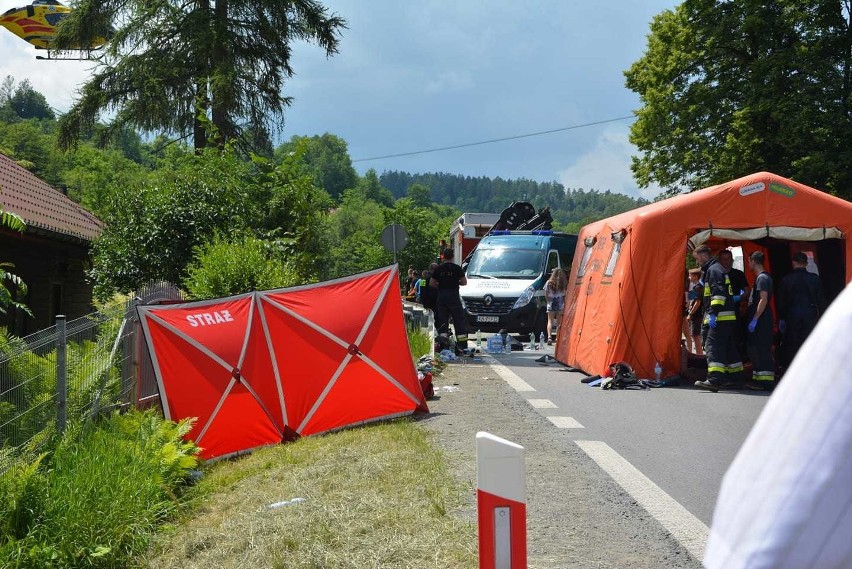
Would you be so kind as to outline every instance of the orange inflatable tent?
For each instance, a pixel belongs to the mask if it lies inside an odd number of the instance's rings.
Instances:
[[[198,418],[188,436],[200,446],[205,459],[227,456],[301,436],[317,434],[360,423],[428,411],[410,353],[399,293],[397,266],[316,284],[197,302],[137,308],[159,386],[160,398],[165,417],[174,420],[192,417]]]
[[[607,375],[609,363],[627,360],[641,377],[653,377],[655,362],[661,362],[664,377],[681,371],[681,349],[680,345],[688,252],[705,242],[716,251],[723,246],[742,246],[745,259],[752,250],[766,250],[769,270],[777,282],[789,269],[792,252],[808,250],[816,261],[829,301],[852,279],[852,249],[846,241],[852,230],[852,203],[766,171],[732,181],[644,206],[585,226],[580,233],[569,282],[564,315],[555,352],[557,360],[592,374]],[[751,283],[754,279],[746,264],[745,271]]]

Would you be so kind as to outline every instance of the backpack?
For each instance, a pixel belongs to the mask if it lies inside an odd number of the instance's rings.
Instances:
[[[426,284],[420,288],[420,301],[423,306],[428,309],[433,310],[435,309],[437,302],[437,289],[429,286],[428,281],[430,279],[426,279]]]
[[[452,344],[447,336],[437,335],[435,338],[434,349],[436,353],[439,353],[446,349],[452,349]]]
[[[626,389],[632,387],[644,388],[645,386],[641,383],[632,367],[627,362],[621,361],[610,364],[609,369],[611,374],[612,380],[601,384],[602,389]]]

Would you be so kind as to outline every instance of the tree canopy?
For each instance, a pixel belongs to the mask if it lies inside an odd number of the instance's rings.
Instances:
[[[291,55],[293,41],[315,42],[330,56],[337,52],[340,34],[347,22],[335,14],[330,14],[317,0],[288,0],[284,2],[265,0],[81,0],[60,26],[54,47],[59,50],[94,44],[99,36],[109,39],[91,77],[82,87],[80,96],[60,121],[59,144],[64,148],[72,147],[88,130],[92,129],[103,112],[114,113],[105,134],[131,126],[147,132],[166,132],[193,139],[196,150],[238,139],[246,129],[254,140],[270,126],[280,128],[283,124],[283,113],[292,100],[282,95],[284,80],[292,76]]]
[[[828,0],[777,0],[771,3],[757,0],[689,0],[653,18],[645,54],[625,72],[627,87],[639,94],[642,104],[629,137],[642,153],[633,159],[632,168],[640,187],[655,183],[669,189],[669,193],[696,189],[765,169],[842,196],[852,196],[852,154],[846,142],[852,134],[852,30],[849,1]]]
[[[326,133],[321,136],[306,137],[302,136],[294,136],[287,142],[275,149],[275,160],[280,163],[298,148],[302,154],[302,162],[305,172],[312,177],[314,183],[324,190],[333,198],[338,199],[345,190],[354,188],[358,181],[358,176],[352,164],[346,141],[332,134]]]
[[[621,194],[565,189],[561,184],[444,174],[379,173],[372,169],[359,176],[352,166],[345,141],[334,135],[295,136],[274,150],[269,146],[262,157],[228,145],[196,151],[183,142],[172,144],[163,135],[145,142],[133,128],[111,129],[96,124],[95,131],[108,133],[108,148],[97,148],[89,136],[82,138],[74,150],[63,154],[56,149],[57,119],[19,116],[9,103],[19,87],[26,93],[33,88],[10,78],[0,84],[0,125],[0,151],[57,188],[67,188],[69,197],[85,206],[105,222],[105,230],[93,244],[90,277],[99,298],[133,290],[154,279],[168,280],[186,288],[195,297],[237,293],[252,287],[261,288],[330,279],[389,265],[394,255],[380,244],[381,229],[393,222],[405,226],[411,241],[397,256],[400,265],[425,269],[434,260],[439,240],[447,237],[451,223],[463,211],[500,211],[514,201],[524,200],[551,207],[558,228],[576,232],[580,224],[629,209],[643,203]],[[44,99],[35,91],[27,95],[32,101]],[[8,267],[0,266],[9,279]]]

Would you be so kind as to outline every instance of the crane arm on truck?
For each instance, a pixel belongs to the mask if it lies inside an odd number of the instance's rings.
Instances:
[[[482,237],[486,237],[500,230],[551,230],[553,220],[549,207],[545,206],[537,212],[534,206],[528,202],[514,202],[502,211],[498,219]],[[461,266],[465,267],[470,260],[476,247],[475,243],[473,247],[464,257]]]

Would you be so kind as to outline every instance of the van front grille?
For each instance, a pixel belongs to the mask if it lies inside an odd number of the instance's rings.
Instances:
[[[469,298],[465,297],[464,301],[468,311],[473,314],[506,314],[510,312],[517,299],[497,299],[496,297],[488,307],[482,298]]]

